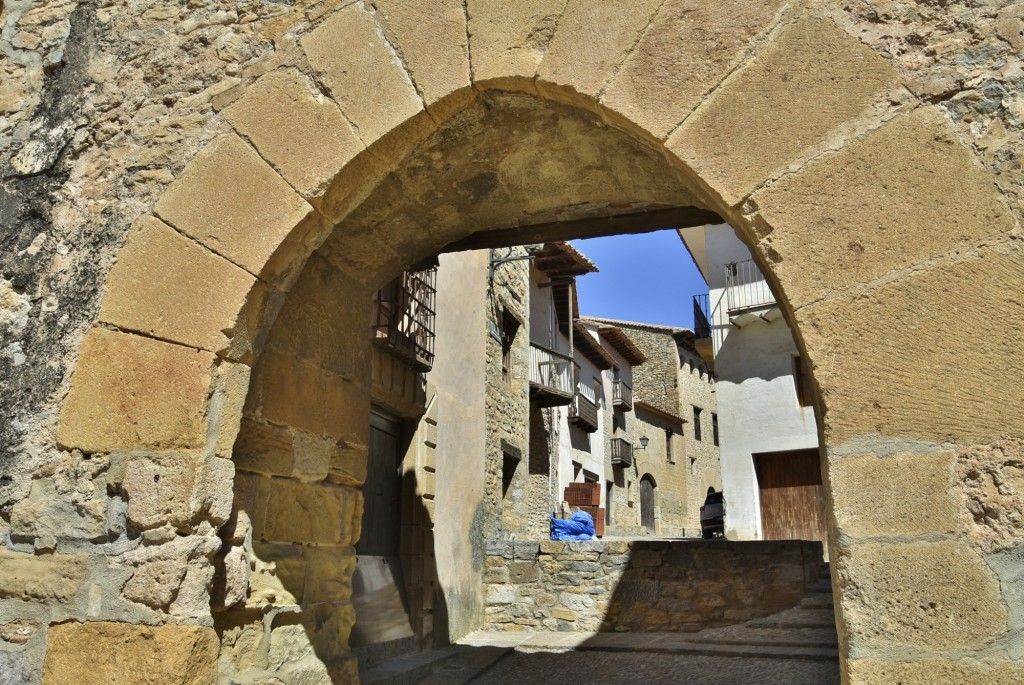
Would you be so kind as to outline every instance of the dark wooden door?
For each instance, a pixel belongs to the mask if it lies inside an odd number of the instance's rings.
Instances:
[[[824,508],[824,495],[821,474],[819,452],[815,449],[759,454],[754,456],[760,492],[762,526],[764,540],[798,539],[826,541],[827,529]]]
[[[374,411],[371,415],[370,440],[366,479],[364,487],[364,510],[361,535],[356,548],[358,555],[398,557],[399,553],[401,483],[399,469],[401,461],[402,435],[401,423],[388,415]]]
[[[644,477],[640,483],[641,524],[651,532],[655,532],[654,493],[654,485],[652,481],[649,477]]]

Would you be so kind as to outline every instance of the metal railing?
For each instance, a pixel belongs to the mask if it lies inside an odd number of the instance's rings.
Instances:
[[[693,295],[693,306],[694,336],[696,339],[711,338],[710,309],[709,294]]]
[[[529,362],[530,382],[546,390],[571,397],[574,393],[573,384],[573,362],[572,358],[564,354],[530,343]]]
[[[774,305],[776,300],[763,274],[752,259],[725,264],[727,304],[729,313],[749,309]]]
[[[632,465],[633,459],[633,453],[632,444],[626,440],[621,438],[611,438],[611,462],[613,466],[619,466],[628,467]]]
[[[632,388],[620,379],[613,382],[612,394],[613,406],[619,406],[631,411],[633,405]]]
[[[374,296],[373,307],[372,329],[375,343],[383,346],[421,370],[430,370],[434,357],[434,333],[436,286],[436,267],[422,271],[405,272],[380,289]]]

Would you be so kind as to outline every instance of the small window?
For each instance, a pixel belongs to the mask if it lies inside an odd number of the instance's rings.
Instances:
[[[811,390],[809,380],[806,373],[805,366],[800,355],[794,355],[793,360],[793,372],[797,398],[799,406],[804,407],[812,406]]]
[[[674,463],[672,447],[672,443],[673,433],[671,429],[665,429],[665,451],[666,459],[669,464]]]
[[[514,341],[520,325],[518,319],[510,312],[508,308],[504,308],[502,316],[501,327],[502,361],[502,378],[507,383],[511,383],[512,371],[512,356],[511,352]]]
[[[502,438],[501,445],[503,461],[502,468],[502,498],[507,497],[517,469],[522,459],[522,450],[510,444]]]
[[[695,406],[693,407],[694,439],[697,441],[702,441],[701,420],[702,409]]]
[[[716,413],[711,414],[712,425],[713,439],[713,443],[715,446],[719,446],[719,432],[718,417]]]

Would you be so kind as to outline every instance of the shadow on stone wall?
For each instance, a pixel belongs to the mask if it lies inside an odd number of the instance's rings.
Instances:
[[[489,630],[626,631],[691,632],[761,617],[798,605],[825,566],[820,542],[791,541],[735,542],[724,540],[559,542],[546,540],[538,542],[516,541],[487,543],[486,626]]]

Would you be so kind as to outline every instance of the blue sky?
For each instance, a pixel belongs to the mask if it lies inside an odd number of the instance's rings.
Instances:
[[[707,286],[675,231],[666,230],[650,233],[571,241],[572,245],[589,257],[599,267],[600,272],[577,278],[579,303],[582,315],[692,328],[692,295],[707,292]]]

